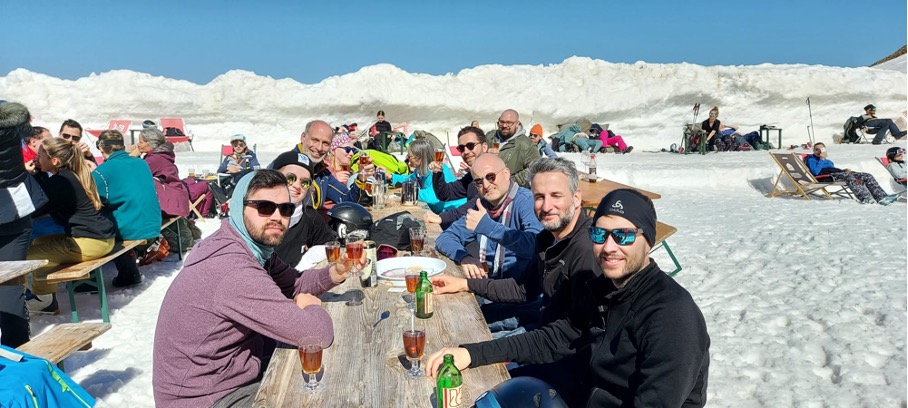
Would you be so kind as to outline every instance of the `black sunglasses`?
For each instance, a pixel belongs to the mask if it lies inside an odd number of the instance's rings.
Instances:
[[[65,133],[63,133],[62,132],[61,137],[68,140],[70,139],[75,142],[76,142],[80,141],[81,137],[81,135],[73,135]]]
[[[244,200],[243,204],[257,209],[259,216],[271,216],[278,209],[282,217],[289,218],[293,213],[296,207],[291,202],[278,204],[268,200]]]
[[[638,232],[642,233],[643,229],[631,228],[622,228],[610,230],[593,226],[589,228],[590,239],[594,244],[605,244],[608,235],[611,235],[615,242],[621,246],[625,246],[633,244],[636,240],[636,236]]]
[[[456,146],[456,149],[461,153],[462,153],[466,150],[473,150],[476,146],[481,144],[482,143],[474,142],[470,142],[465,144]]]
[[[475,179],[472,181],[477,188],[481,188],[483,186],[484,180],[489,182],[490,185],[495,182],[497,177],[496,175],[507,168],[506,167],[496,172],[492,172],[485,175],[484,177]]]

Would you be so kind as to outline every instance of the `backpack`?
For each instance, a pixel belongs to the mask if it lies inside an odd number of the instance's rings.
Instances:
[[[174,127],[166,127],[164,131],[164,136],[167,137],[181,136],[185,136],[185,135],[181,129]]]
[[[416,130],[413,134],[413,139],[415,140],[422,139],[426,139],[431,144],[434,149],[444,149],[445,145],[434,135],[426,131]]]
[[[384,244],[392,246],[400,250],[410,250],[410,241],[409,228],[421,227],[420,223],[412,214],[407,211],[402,211],[383,218],[374,223],[372,230],[372,240],[378,245]]]
[[[860,137],[857,133],[857,129],[861,123],[860,117],[851,117],[844,123],[844,133],[843,142],[848,143],[859,143]]]
[[[383,167],[393,174],[404,175],[410,173],[409,166],[405,163],[401,161],[391,154],[383,152],[379,150],[367,149],[366,151],[373,160],[373,165]],[[357,152],[351,159],[351,169],[355,172],[359,171],[358,159],[361,153]]]
[[[743,136],[747,143],[752,146],[754,150],[759,150],[761,146],[762,140],[758,132],[754,131],[748,133]]]

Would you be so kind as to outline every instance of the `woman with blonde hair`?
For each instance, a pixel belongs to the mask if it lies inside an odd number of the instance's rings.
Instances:
[[[58,314],[59,310],[56,297],[57,284],[48,284],[45,279],[50,270],[60,264],[82,262],[104,257],[114,248],[115,234],[113,222],[99,213],[102,206],[91,171],[82,158],[80,149],[67,140],[59,138],[43,140],[38,153],[38,169],[36,169],[36,179],[48,196],[50,202],[34,212],[33,216],[48,214],[64,228],[65,234],[49,235],[36,238],[29,249],[27,259],[46,259],[50,264],[33,272],[32,293],[27,302],[30,310],[35,313]]]
[[[719,108],[715,105],[709,112],[708,118],[702,122],[701,127],[704,132],[706,132],[705,140],[700,140],[700,146],[702,147],[705,142],[706,144],[706,149],[711,150],[715,143],[714,137],[717,138],[722,128],[721,122],[718,120]],[[705,150],[701,148],[700,152],[705,154]]]

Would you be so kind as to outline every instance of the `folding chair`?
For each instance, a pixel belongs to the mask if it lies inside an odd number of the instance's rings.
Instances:
[[[794,153],[774,153],[770,152],[769,154],[781,170],[768,197],[772,198],[783,194],[787,195],[800,196],[810,201],[810,194],[821,194],[828,199],[832,199],[832,195],[826,188],[839,187],[835,192],[837,196],[843,193],[841,190],[845,190],[844,194],[851,198],[850,192],[844,182],[821,183],[814,177],[801,159]],[[783,178],[789,181],[794,187],[786,189],[782,184]]]
[[[886,157],[876,157],[877,161],[889,172],[889,168],[890,160]],[[906,178],[896,179],[894,174],[890,173],[896,183],[904,187],[905,187],[907,182]],[[904,190],[896,193],[901,199],[908,190]]]
[[[184,123],[182,118],[161,118],[160,125],[167,141],[174,144],[181,143],[189,143],[191,150],[194,151],[194,147],[192,145],[192,140],[191,136],[188,136],[186,132]],[[171,135],[167,136],[169,132]],[[177,133],[176,136],[172,134]]]
[[[226,157],[234,153],[233,146],[229,144],[225,145],[221,144],[221,154],[219,162],[219,166],[223,162]],[[227,177],[231,177],[231,174],[223,173],[217,173],[217,183],[220,187],[223,178]],[[257,144],[250,147],[247,145],[253,153],[257,150]]]
[[[195,214],[198,220],[199,220],[204,223],[204,218],[198,209],[198,205],[205,199],[205,195],[203,193],[194,203],[191,199],[189,202],[189,205],[191,212]]]

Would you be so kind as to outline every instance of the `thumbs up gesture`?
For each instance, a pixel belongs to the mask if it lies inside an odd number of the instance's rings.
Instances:
[[[469,209],[467,212],[465,221],[467,230],[474,231],[482,219],[487,213],[487,211],[482,204],[478,197],[476,200],[477,210]]]

